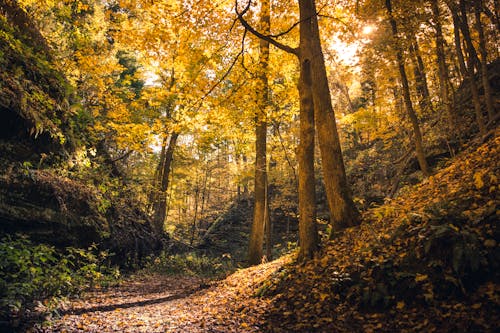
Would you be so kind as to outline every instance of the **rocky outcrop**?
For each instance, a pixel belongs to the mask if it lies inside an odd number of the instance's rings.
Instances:
[[[128,199],[116,199],[112,201],[94,188],[65,177],[58,176],[47,170],[43,171],[31,170],[21,167],[15,167],[4,171],[0,177],[0,234],[10,234],[21,233],[29,235],[33,241],[53,244],[61,247],[66,246],[87,247],[94,243],[114,254],[116,261],[122,261],[126,259],[130,263],[159,250],[166,240],[154,234],[150,226],[149,218],[132,202]]]

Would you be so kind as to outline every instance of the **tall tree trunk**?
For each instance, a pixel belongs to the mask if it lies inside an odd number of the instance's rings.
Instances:
[[[333,110],[324,60],[320,39],[315,0],[299,0],[299,6],[301,22],[300,27],[300,55],[301,71],[310,69],[312,81],[311,85],[314,109],[314,118],[318,136],[326,193],[331,216],[332,232],[331,237],[335,232],[347,227],[357,225],[360,221],[360,216],[353,202],[350,187],[347,181],[342,153]]]
[[[151,190],[149,194],[148,201],[148,212],[154,213],[155,205],[158,199],[158,196],[162,177],[163,165],[165,160],[165,156],[167,145],[167,137],[165,136],[162,141],[161,151],[160,154],[159,161],[155,170],[151,186]]]
[[[483,135],[486,133],[486,129],[483,117],[480,98],[479,95],[479,91],[475,77],[474,71],[477,65],[476,58],[477,60],[477,54],[471,39],[467,16],[466,5],[465,0],[459,0],[459,5],[460,17],[458,21],[460,28],[467,46],[468,55],[467,60],[467,76],[471,89],[472,96],[476,119],[478,126],[480,134]]]
[[[393,15],[391,0],[386,0],[386,9],[387,9],[396,51],[397,63],[403,90],[403,95],[406,111],[410,119],[415,138],[415,148],[419,165],[424,175],[426,176],[430,175],[423,147],[422,136],[418,122],[418,119],[413,107],[410,94],[410,90],[405,68],[402,49],[400,45],[397,45],[398,33],[396,20]]]
[[[453,111],[449,88],[449,74],[445,56],[444,45],[445,41],[443,35],[440,17],[439,3],[438,0],[432,0],[431,2],[435,29],[436,45],[436,53],[438,66],[441,103],[445,108],[448,120],[448,125],[451,132],[455,132],[457,121],[456,117]]]
[[[207,166],[205,171],[203,181],[203,185],[201,197],[201,201],[200,218],[204,218],[203,217],[205,213],[205,208],[207,192],[207,186],[210,170],[211,169]]]
[[[273,260],[272,259],[272,228],[273,228],[271,219],[270,214],[270,206],[269,201],[270,200],[266,200],[266,205],[264,221],[265,219],[265,239],[266,257],[267,261]],[[269,188],[266,183],[266,197],[269,199]]]
[[[480,69],[480,61],[476,50],[472,40],[468,19],[467,12],[467,8],[468,2],[465,0],[459,0],[459,10],[461,17],[460,23],[460,27],[462,32],[467,49],[468,57],[472,59],[472,63],[474,67],[472,71],[473,73],[475,67],[479,73]]]
[[[164,232],[164,223],[166,215],[167,195],[167,191],[169,183],[169,178],[171,166],[172,161],[177,139],[179,134],[175,132],[171,134],[168,147],[167,147],[164,155],[164,159],[160,161],[162,166],[161,171],[161,179],[159,183],[159,192],[154,204],[153,215],[153,225],[156,232],[160,234]]]
[[[454,29],[454,39],[456,54],[461,74],[462,77],[466,78],[468,77],[467,68],[465,62],[464,54],[462,49],[462,45],[460,33],[460,19],[456,10],[454,6],[447,4],[452,14],[453,23]]]
[[[267,124],[268,92],[268,78],[267,78],[269,63],[269,42],[260,38],[259,68],[257,90],[256,95],[257,103],[257,110],[255,119],[256,125],[256,144],[255,179],[255,188],[254,190],[255,200],[252,229],[251,229],[248,259],[250,265],[259,264],[263,256],[263,247],[267,200],[267,193],[266,189],[267,183],[267,159],[266,154]],[[263,0],[261,4],[260,19],[260,31],[266,35],[270,35],[270,4],[269,0]]]
[[[483,84],[485,101],[488,118],[491,122],[494,119],[495,113],[492,96],[491,88],[488,77],[487,58],[486,40],[485,39],[484,30],[481,21],[481,13],[483,4],[483,0],[475,0],[474,4],[474,8],[476,24],[476,29],[478,33],[479,37],[479,47],[480,59],[481,75]]]
[[[424,64],[417,41],[415,37],[413,37],[413,40],[410,46],[410,50],[413,55],[412,59],[414,66],[414,73],[416,84],[416,89],[419,96],[419,106],[422,113],[427,113],[432,112],[432,107],[426,74]]]
[[[316,222],[316,201],[315,186],[314,163],[314,143],[315,139],[314,118],[314,109],[312,91],[311,64],[309,59],[302,59],[302,54],[301,52],[300,67],[299,89],[300,103],[300,142],[297,154],[299,173],[299,187],[298,191],[299,201],[299,246],[300,244],[299,257],[302,261],[313,258],[314,254],[319,248],[319,239]],[[301,46],[302,44],[302,26],[301,28]]]
[[[193,245],[196,232],[196,229],[198,217],[198,216],[199,195],[200,191],[198,182],[198,180],[195,188],[194,207],[194,211],[191,229],[190,245],[192,246]]]

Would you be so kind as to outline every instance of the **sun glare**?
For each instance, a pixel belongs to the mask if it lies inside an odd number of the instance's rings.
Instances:
[[[365,35],[369,35],[376,29],[375,26],[371,25],[366,25],[368,26],[364,26],[362,30],[362,34]]]

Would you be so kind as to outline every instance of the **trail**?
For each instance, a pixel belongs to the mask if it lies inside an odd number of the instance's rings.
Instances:
[[[138,332],[156,333],[161,332],[261,332],[259,320],[265,311],[265,304],[259,301],[259,297],[254,297],[255,286],[264,281],[283,264],[283,260],[238,271],[224,280],[207,283],[203,279],[195,277],[158,275],[130,277],[118,286],[103,290],[97,290],[87,293],[79,299],[69,301],[59,312],[60,317],[52,319],[42,327],[34,328],[28,331],[38,333],[61,332]]]

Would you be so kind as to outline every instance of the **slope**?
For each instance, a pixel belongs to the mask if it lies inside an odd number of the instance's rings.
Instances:
[[[408,189],[397,199],[367,212],[363,224],[358,228],[349,229],[325,247],[317,259],[305,265],[294,264],[286,267],[269,282],[262,284],[266,297],[273,298],[273,305],[266,317],[270,329],[277,332],[294,331],[300,332],[319,331],[440,331],[467,332],[495,331],[499,317],[499,269],[500,259],[498,220],[499,210],[498,189],[500,132],[498,128],[484,145],[474,144],[446,167],[423,183]]]

